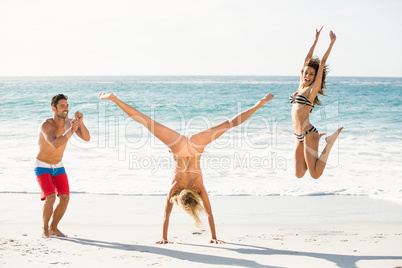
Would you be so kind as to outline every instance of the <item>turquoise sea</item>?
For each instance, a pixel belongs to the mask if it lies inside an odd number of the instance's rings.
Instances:
[[[38,150],[37,143],[38,127],[43,120],[52,116],[50,100],[53,95],[63,93],[69,97],[71,118],[77,109],[84,114],[84,121],[91,133],[92,141],[86,144],[77,138],[71,139],[63,160],[70,179],[70,188],[74,192],[135,195],[167,194],[174,162],[166,147],[148,134],[147,130],[127,117],[110,102],[97,99],[98,92],[114,92],[118,97],[163,124],[183,134],[195,133],[231,117],[254,104],[269,91],[276,95],[274,100],[255,113],[253,117],[240,127],[228,132],[208,147],[202,159],[205,186],[210,194],[221,195],[323,195],[330,194],[367,195],[402,202],[402,168],[401,161],[402,135],[402,78],[352,77],[328,77],[326,95],[323,99],[323,106],[315,108],[310,119],[320,132],[332,133],[340,126],[345,127],[330,156],[327,169],[319,180],[314,180],[308,175],[301,179],[295,178],[293,167],[293,152],[294,140],[288,96],[298,89],[299,77],[205,76],[134,76],[126,77],[0,77],[0,93],[2,97],[0,107],[0,192],[40,192],[33,171],[33,162]]]

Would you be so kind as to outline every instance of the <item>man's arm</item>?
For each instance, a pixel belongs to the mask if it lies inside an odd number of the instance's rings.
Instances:
[[[67,142],[76,131],[78,128],[78,123],[76,120],[72,120],[71,123],[71,127],[62,135],[58,137],[57,137],[51,124],[47,122],[44,122],[41,126],[41,131],[43,135],[45,140],[54,148],[57,149],[65,145]]]
[[[84,124],[83,119],[83,114],[78,111],[75,114],[75,118],[78,122],[79,127],[78,128],[76,132],[76,133],[79,137],[85,141],[90,141],[90,134],[88,130]]]

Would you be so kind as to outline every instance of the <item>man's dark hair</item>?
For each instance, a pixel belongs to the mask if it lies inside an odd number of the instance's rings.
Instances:
[[[57,95],[53,97],[52,96],[51,102],[51,106],[57,107],[59,100],[65,99],[66,101],[68,98],[68,97],[62,94],[59,94]]]

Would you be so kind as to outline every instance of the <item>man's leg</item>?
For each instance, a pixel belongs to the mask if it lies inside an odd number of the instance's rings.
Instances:
[[[56,195],[55,194],[51,194],[45,197],[45,202],[43,208],[43,232],[42,237],[47,238],[51,237],[50,236],[49,231],[49,222],[51,217],[53,213],[53,206],[55,202]]]
[[[67,236],[65,235],[58,229],[58,225],[63,216],[64,215],[68,205],[69,201],[69,195],[67,194],[60,194],[59,197],[59,202],[55,209],[53,214],[53,218],[49,229],[49,233],[50,235],[54,235],[62,237],[63,237]]]
[[[37,180],[40,186],[41,190],[41,200],[45,202],[43,208],[43,232],[42,237],[47,238],[50,236],[49,233],[49,222],[51,217],[53,213],[53,206],[55,202],[56,197],[55,192],[55,187],[52,182],[52,178],[50,174],[48,173],[43,173],[41,174],[37,174]]]
[[[65,213],[69,202],[70,197],[69,186],[68,178],[64,168],[59,170],[59,174],[53,177],[53,183],[57,189],[57,193],[59,198],[59,202],[54,211],[52,221],[50,225],[49,232],[50,235],[54,235],[62,237],[66,236],[58,229],[58,225]]]

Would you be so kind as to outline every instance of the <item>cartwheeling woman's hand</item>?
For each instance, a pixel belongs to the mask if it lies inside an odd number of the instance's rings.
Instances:
[[[212,239],[211,238],[210,243],[217,244],[224,244],[225,242],[221,240],[216,239]]]
[[[113,101],[117,98],[116,97],[113,93],[106,93],[100,92],[102,93],[99,93],[98,97],[101,99],[109,99]]]
[[[162,239],[161,241],[157,241],[156,244],[167,244],[172,243],[170,241],[166,239]]]

